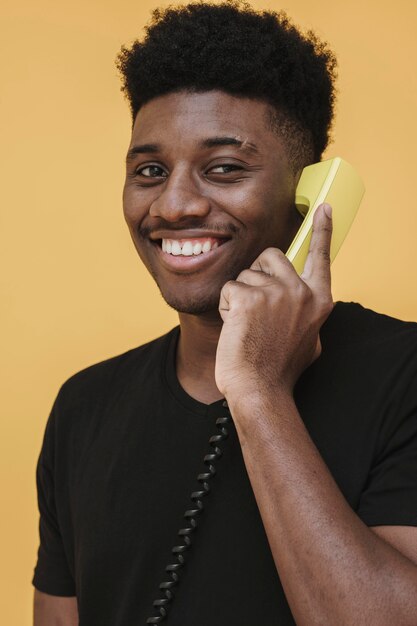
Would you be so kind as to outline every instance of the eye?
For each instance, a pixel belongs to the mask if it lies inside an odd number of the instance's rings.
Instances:
[[[211,173],[218,174],[216,173],[225,174],[235,171],[242,170],[242,167],[239,166],[234,164],[221,164],[215,166],[208,171]],[[224,171],[219,171],[219,170],[223,170]]]
[[[160,167],[156,165],[148,165],[137,169],[135,173],[137,175],[143,176],[147,178],[153,178],[166,177],[167,175],[165,171]]]

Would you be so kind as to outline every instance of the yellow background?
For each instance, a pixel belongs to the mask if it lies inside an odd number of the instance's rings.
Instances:
[[[2,328],[1,509],[1,622],[10,626],[31,624],[33,590],[30,583],[38,542],[35,466],[49,409],[61,383],[76,370],[161,335],[177,323],[176,313],[167,307],[136,256],[122,217],[121,200],[124,155],[129,141],[130,121],[127,104],[122,97],[114,59],[121,45],[136,39],[156,2],[147,0],[19,0],[3,1],[1,11],[1,210]],[[339,97],[333,143],[326,156],[341,155],[356,166],[368,187],[357,219],[333,267],[334,299],[351,300],[404,319],[417,320],[417,296],[415,288],[417,213],[414,189],[416,174],[416,5],[411,0],[385,4],[377,0],[287,0],[281,5],[268,1],[253,6],[286,10],[302,28],[313,28],[332,45],[339,58]]]

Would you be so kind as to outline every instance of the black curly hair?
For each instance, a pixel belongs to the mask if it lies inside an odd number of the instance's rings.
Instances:
[[[129,101],[133,122],[141,106],[155,97],[178,91],[202,92],[212,90],[221,90],[232,95],[251,98],[267,102],[271,105],[270,126],[283,137],[294,170],[319,160],[329,141],[335,98],[336,59],[326,42],[321,42],[312,30],[303,35],[291,22],[285,12],[255,11],[245,0],[227,0],[219,4],[199,2],[177,7],[159,8],[154,10],[143,41],[135,40],[129,49],[123,45],[116,59],[116,65],[121,75],[123,84],[121,88]]]

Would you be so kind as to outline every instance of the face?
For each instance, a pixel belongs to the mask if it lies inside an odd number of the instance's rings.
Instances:
[[[291,170],[282,141],[268,126],[268,103],[232,96],[219,91],[201,93],[180,92],[155,98],[141,108],[135,120],[127,158],[126,178],[123,195],[124,214],[135,246],[141,259],[155,280],[165,301],[179,312],[201,315],[217,313],[221,287],[250,265],[265,248],[275,246],[286,251],[300,224],[294,205],[294,197],[297,177]]]

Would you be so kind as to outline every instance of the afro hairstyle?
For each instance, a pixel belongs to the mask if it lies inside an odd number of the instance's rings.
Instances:
[[[153,98],[178,91],[197,92],[219,90],[235,96],[260,100],[270,104],[269,127],[282,136],[294,172],[319,159],[329,142],[335,101],[336,58],[326,42],[320,41],[312,30],[303,35],[291,22],[285,12],[256,11],[244,0],[226,0],[219,4],[196,2],[183,6],[154,9],[150,23],[146,27],[143,41],[135,40],[130,48],[122,46],[115,62],[122,79],[122,89],[129,102],[133,123],[140,108]]]

